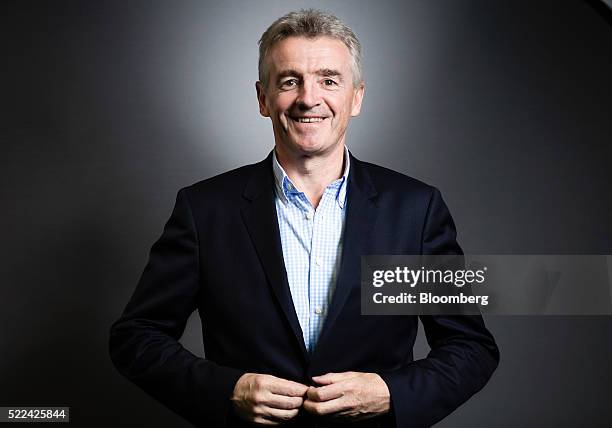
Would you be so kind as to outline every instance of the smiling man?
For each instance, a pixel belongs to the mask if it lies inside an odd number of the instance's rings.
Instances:
[[[242,427],[254,424],[305,427],[329,427],[348,424],[361,427],[393,427],[430,426],[446,416],[484,386],[499,362],[498,348],[480,316],[421,316],[431,351],[425,359],[413,361],[412,350],[417,333],[417,316],[362,316],[360,305],[360,256],[371,254],[460,254],[453,221],[437,189],[401,174],[355,159],[345,146],[346,132],[350,119],[360,113],[365,88],[361,68],[361,47],[353,31],[335,16],[315,10],[304,10],[279,17],[260,39],[259,80],[256,84],[260,113],[272,120],[275,148],[265,160],[200,182],[179,191],[174,211],[155,246],[137,288],[120,319],[112,326],[110,345],[113,362],[122,373],[146,391],[197,426]],[[190,314],[197,309],[201,317],[206,358],[200,358],[187,351],[178,342]]]

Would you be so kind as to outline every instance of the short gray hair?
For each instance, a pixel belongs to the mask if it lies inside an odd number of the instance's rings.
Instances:
[[[270,49],[277,43],[289,37],[304,37],[312,39],[323,36],[330,37],[342,41],[348,49],[352,58],[352,65],[353,83],[356,88],[362,81],[362,50],[360,42],[354,32],[338,18],[332,14],[314,9],[301,9],[284,15],[271,24],[261,37],[259,41],[259,61],[258,68],[260,80],[265,88],[268,82],[268,72],[265,62],[266,57]]]

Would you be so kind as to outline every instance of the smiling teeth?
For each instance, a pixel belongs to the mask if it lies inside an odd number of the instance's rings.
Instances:
[[[322,118],[297,118],[297,121],[301,123],[311,123],[320,122],[324,119]]]

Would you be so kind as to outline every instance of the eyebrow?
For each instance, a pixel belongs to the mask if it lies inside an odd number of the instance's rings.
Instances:
[[[341,72],[337,70],[327,68],[323,68],[323,69],[318,70],[316,74],[321,76],[328,77],[340,77],[341,79],[342,75]]]
[[[316,75],[327,77],[338,77],[342,81],[342,74],[340,71],[328,68],[323,68],[316,71]],[[284,78],[288,77],[293,76],[297,77],[303,74],[293,69],[284,69],[286,70],[281,70],[278,74],[277,80],[279,81]]]
[[[300,76],[300,73],[293,69],[284,69],[286,70],[282,70],[278,73],[277,80],[280,81],[280,79],[287,77],[294,76]]]

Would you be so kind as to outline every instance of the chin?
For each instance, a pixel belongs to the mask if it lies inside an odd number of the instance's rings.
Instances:
[[[300,152],[306,154],[314,154],[323,151],[329,147],[324,144],[317,142],[299,142],[292,145]]]
[[[295,148],[304,152],[319,152],[328,150],[332,148],[335,144],[329,142],[329,138],[310,137],[312,138],[307,138],[291,139],[291,145]]]

